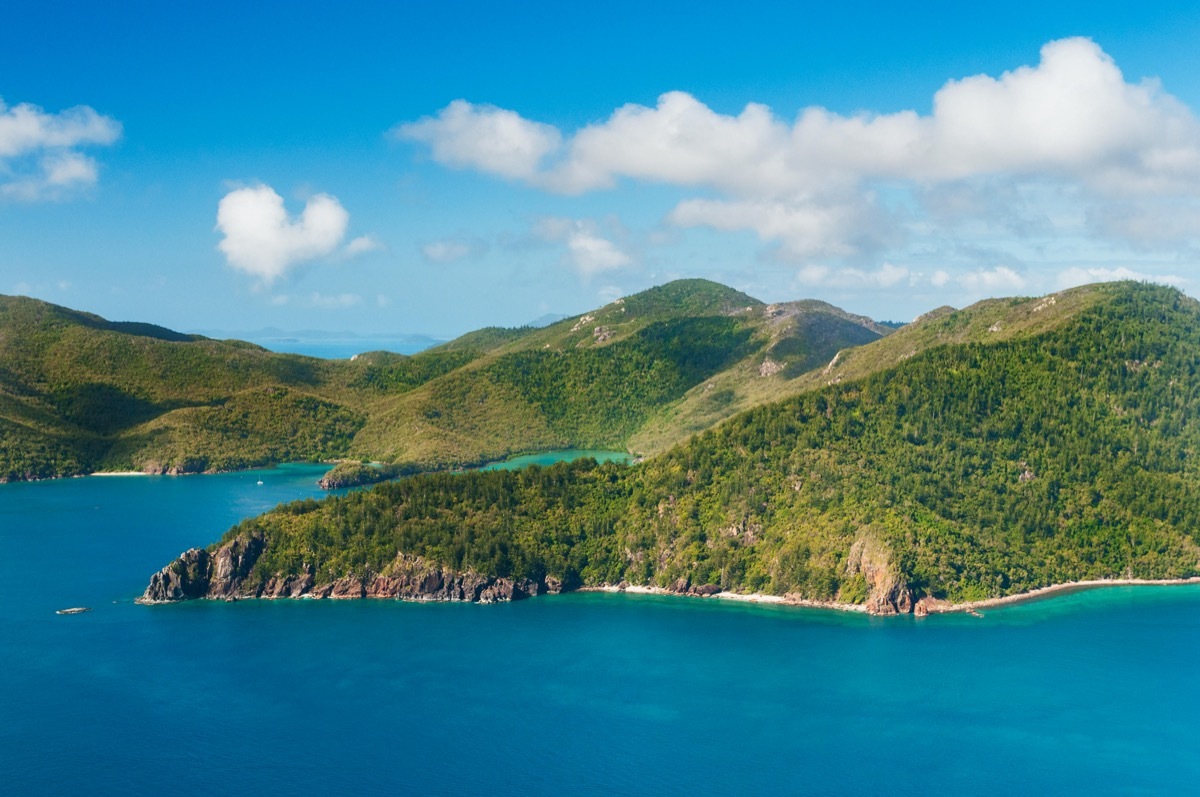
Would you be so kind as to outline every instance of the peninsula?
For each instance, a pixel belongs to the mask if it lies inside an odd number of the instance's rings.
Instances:
[[[1127,282],[1082,287],[1043,297],[985,301],[961,311],[940,310],[871,343],[837,351],[823,365],[789,378],[776,394],[742,392],[762,399],[634,467],[583,461],[515,471],[422,474],[329,500],[296,502],[240,523],[209,549],[192,549],[154,576],[142,601],[162,602],[201,597],[374,597],[485,602],[621,584],[693,595],[734,594],[855,607],[877,614],[937,611],[1075,582],[1182,581],[1200,576],[1200,474],[1193,454],[1200,449],[1200,305],[1173,289]],[[672,405],[678,414],[707,387]]]

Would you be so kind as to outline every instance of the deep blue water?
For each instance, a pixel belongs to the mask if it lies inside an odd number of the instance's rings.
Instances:
[[[988,612],[985,617],[873,618],[816,611],[674,598],[587,594],[543,598],[499,606],[415,605],[390,602],[242,602],[143,607],[132,604],[152,572],[188,546],[210,542],[234,521],[285,500],[316,494],[321,467],[289,466],[267,471],[213,476],[94,478],[0,486],[0,794],[410,793],[415,794],[1004,794],[1193,792],[1200,779],[1200,587],[1102,589]],[[56,608],[94,606],[88,615],[57,616]]]

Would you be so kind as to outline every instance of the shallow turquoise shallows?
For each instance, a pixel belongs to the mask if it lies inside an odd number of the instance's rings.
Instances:
[[[365,601],[197,603],[149,608],[132,604],[151,573],[189,546],[211,542],[233,522],[287,500],[316,494],[320,467],[292,466],[221,476],[92,478],[0,486],[0,792],[7,794],[730,794],[932,794],[1193,793],[1200,778],[1200,587],[1103,589],[987,612],[985,617],[873,618],[816,611],[675,598],[579,594],[495,606],[425,605]],[[92,606],[87,614],[59,616],[55,609]]]
[[[571,461],[584,458],[591,458],[602,463],[609,462],[630,463],[632,457],[626,453],[600,450],[566,449],[519,456],[508,460],[489,464],[480,469],[485,470],[509,470],[520,469],[530,465],[548,466],[558,462]]]

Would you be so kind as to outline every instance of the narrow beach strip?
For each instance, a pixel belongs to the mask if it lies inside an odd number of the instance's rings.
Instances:
[[[1099,588],[1125,586],[1153,586],[1200,585],[1200,577],[1169,579],[1135,579],[1129,578],[1084,580],[1052,585],[1013,595],[960,603],[952,603],[939,599],[927,597],[917,602],[915,615],[963,613],[973,614],[980,610],[1034,601]],[[738,593],[725,591],[708,595],[699,595],[651,586],[605,584],[580,588],[577,592],[598,592],[697,598],[711,598],[741,602],[759,603],[862,613],[867,612],[866,605],[806,599],[790,593],[782,596],[759,593]]]
[[[1169,579],[1137,579],[1129,578],[1084,580],[1051,585],[1012,595],[961,603],[951,603],[943,601],[922,599],[926,614],[955,613],[971,613],[979,610],[1027,602],[1099,588],[1123,586],[1164,586],[1200,584],[1200,577]]]
[[[806,599],[791,593],[783,596],[760,593],[738,593],[726,591],[715,593],[711,595],[701,595],[674,591],[659,587],[639,585],[605,585],[582,587],[577,592],[595,592],[652,595],[692,598],[709,598],[741,602],[770,604],[835,610],[840,611],[861,613],[866,611],[866,605]]]

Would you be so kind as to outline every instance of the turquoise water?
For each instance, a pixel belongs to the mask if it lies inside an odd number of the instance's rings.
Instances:
[[[520,456],[501,462],[494,463],[484,466],[481,470],[505,470],[518,469],[531,465],[538,465],[545,466],[560,462],[590,457],[601,463],[613,461],[628,464],[632,458],[628,453],[598,450],[567,449],[566,450],[552,451]]]
[[[185,477],[93,478],[0,486],[0,787],[4,794],[410,793],[415,794],[1000,794],[1192,792],[1200,776],[1200,587],[1103,589],[989,612],[983,617],[883,618],[674,598],[591,594],[548,597],[507,605],[416,605],[387,602],[242,602],[143,607],[132,604],[151,572],[191,545],[210,542],[235,520],[285,500],[316,494],[321,467],[292,466],[254,473]],[[88,615],[57,616],[54,610],[79,605],[95,607]]]

